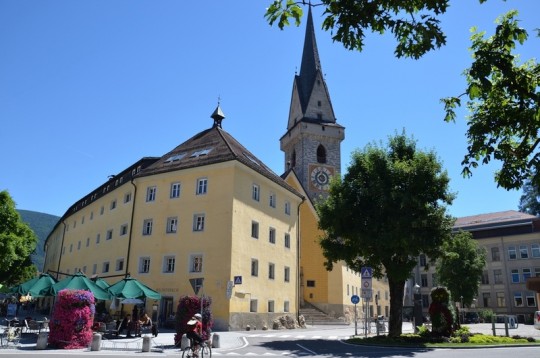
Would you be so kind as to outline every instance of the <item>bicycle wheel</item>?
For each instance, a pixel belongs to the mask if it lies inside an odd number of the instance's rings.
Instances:
[[[207,343],[206,343],[202,346],[201,353],[201,358],[210,358],[212,357],[212,353],[211,346]]]
[[[183,358],[191,358],[193,357],[193,353],[191,347],[187,347],[183,350],[182,357]]]

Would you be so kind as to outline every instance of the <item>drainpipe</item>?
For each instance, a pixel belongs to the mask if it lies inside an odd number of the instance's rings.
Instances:
[[[130,223],[129,235],[128,242],[128,246],[126,259],[125,274],[126,278],[129,274],[129,270],[130,257],[131,245],[133,229],[133,220],[134,216],[135,204],[137,188],[134,182],[133,177],[130,181],[134,188],[134,191],[132,203],[132,209]]]

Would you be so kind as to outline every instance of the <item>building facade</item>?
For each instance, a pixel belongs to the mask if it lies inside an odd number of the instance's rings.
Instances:
[[[527,278],[540,277],[540,218],[513,210],[458,218],[454,226],[454,231],[462,230],[470,232],[480,247],[486,250],[486,264],[482,277],[475,303],[463,310],[468,311],[490,309],[496,314],[503,314],[516,315],[520,323],[532,323],[532,316],[538,308],[538,300],[537,293],[526,287]],[[419,263],[413,274],[412,285],[419,284],[423,310],[426,315],[430,302],[429,294],[432,288],[438,285],[434,267],[425,270],[428,258],[422,255],[419,258]],[[407,294],[412,298],[412,291]],[[454,298],[458,303],[460,298]]]
[[[217,107],[212,128],[199,133],[160,158],[144,158],[115,176],[72,206],[47,238],[45,271],[55,272],[60,276],[81,271],[88,276],[97,275],[112,283],[129,274],[161,293],[162,302],[146,302],[148,312],[157,303],[161,319],[174,314],[180,296],[197,294],[212,299],[212,310],[216,329],[240,329],[247,326],[271,326],[276,316],[297,315],[298,289],[298,208],[303,199],[299,193],[268,168],[221,127],[222,113]]]

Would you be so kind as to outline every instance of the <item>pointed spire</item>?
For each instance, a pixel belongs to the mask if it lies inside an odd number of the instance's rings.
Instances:
[[[211,116],[214,120],[213,128],[214,127],[222,128],[221,122],[225,117],[224,113],[223,112],[220,107],[220,100],[218,97],[218,104]]]
[[[314,78],[315,74],[317,70],[321,70],[321,66],[317,46],[313,21],[312,15],[311,6],[309,6],[304,45],[300,72],[300,76],[310,78]]]

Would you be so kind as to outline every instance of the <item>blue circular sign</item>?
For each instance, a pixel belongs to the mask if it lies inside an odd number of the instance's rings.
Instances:
[[[357,295],[353,295],[351,298],[351,302],[354,304],[358,304],[360,300],[359,296]]]

